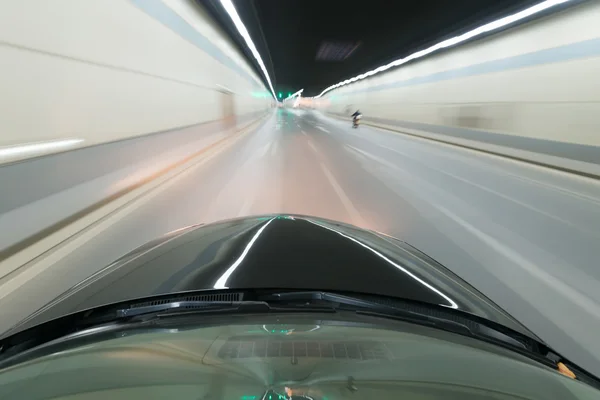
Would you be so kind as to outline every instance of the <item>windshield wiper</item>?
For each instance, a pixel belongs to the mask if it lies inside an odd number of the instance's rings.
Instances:
[[[399,319],[403,319],[409,322],[415,322],[430,325],[434,325],[438,328],[472,334],[471,329],[466,325],[456,321],[444,319],[421,313],[418,313],[358,297],[344,295],[330,292],[318,291],[303,291],[301,292],[292,291],[288,292],[272,293],[258,298],[271,304],[284,304],[288,306],[295,305],[298,307],[305,307],[317,305],[327,305],[337,310],[353,311],[360,314],[366,315],[392,317]]]
[[[291,305],[295,304],[299,307],[309,306],[317,304],[327,304],[338,310],[350,310],[362,315],[387,318],[425,325],[457,333],[506,345],[528,351],[536,351],[533,341],[518,333],[512,331],[507,328],[501,329],[490,322],[486,322],[482,319],[460,312],[454,312],[441,307],[426,305],[415,306],[410,302],[395,299],[384,304],[369,298],[346,295],[322,291],[288,291],[259,296],[258,299],[271,303]]]
[[[251,313],[290,312],[336,312],[331,306],[290,307],[283,305],[272,305],[265,301],[256,300],[232,301],[202,301],[174,300],[158,304],[138,305],[134,303],[123,303],[117,306],[97,311],[93,310],[85,311],[66,316],[36,327],[0,341],[0,368],[34,357],[38,354],[45,354],[46,348],[65,346],[77,342],[86,343],[87,338],[94,336],[112,337],[115,333],[130,329],[151,328],[161,327],[161,321],[179,317],[184,318],[188,317],[196,323],[199,315],[247,314]],[[180,318],[177,323],[183,322]]]
[[[92,314],[78,321],[79,328],[94,327],[105,324],[139,323],[185,316],[193,318],[199,315],[214,314],[235,314],[262,313],[292,311],[299,311],[294,307],[274,307],[266,301],[246,301],[175,301],[159,304],[118,308],[98,314]],[[314,307],[303,308],[303,311],[333,312],[332,307]]]
[[[258,311],[267,311],[271,308],[266,302],[260,301],[193,301],[175,301],[173,302],[129,308],[116,309],[115,319],[120,319],[136,317],[146,315],[163,315],[190,312],[204,311],[209,312],[234,310],[237,311],[250,311],[250,309]]]

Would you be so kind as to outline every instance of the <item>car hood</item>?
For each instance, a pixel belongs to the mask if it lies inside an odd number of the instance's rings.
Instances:
[[[266,215],[229,220],[212,224],[187,227],[170,233],[131,252],[69,290],[2,336],[7,336],[47,321],[72,313],[113,303],[165,294],[204,290],[227,289],[296,289],[351,292],[400,298],[460,310],[504,325],[536,339],[540,340],[496,305],[460,278],[432,259],[413,247],[401,241],[382,234],[333,221],[313,217],[293,215]]]

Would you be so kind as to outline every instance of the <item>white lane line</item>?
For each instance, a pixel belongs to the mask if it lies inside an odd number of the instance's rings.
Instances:
[[[316,127],[322,131],[327,132],[325,133],[329,133],[331,132],[326,129],[320,126],[318,126]]]
[[[306,136],[307,136],[307,133],[303,130],[301,130],[302,134]]]
[[[275,156],[277,151],[278,146],[278,142],[272,142],[273,145],[271,147],[271,156]]]
[[[465,221],[441,205],[430,203],[436,208],[445,215],[494,250],[512,261],[535,278],[543,282],[552,289],[569,299],[583,310],[588,312],[597,318],[600,318],[600,307],[596,302],[560,280],[546,272],[533,263],[526,259],[520,254],[504,244]]]
[[[496,196],[530,210],[543,215],[547,218],[552,219],[556,221],[573,227],[577,229],[582,230],[578,225],[552,214],[546,212],[534,206],[530,205],[512,197],[494,190],[486,186],[477,183],[441,169],[431,166],[408,154],[387,146],[379,145],[379,146],[401,155],[414,161],[424,166],[424,167],[442,174],[455,179],[459,181],[472,186]],[[594,232],[588,232],[594,235],[598,234]],[[583,231],[587,232],[589,231],[585,230]]]
[[[600,199],[584,193],[578,192],[549,183],[523,176],[516,175],[512,173],[504,171],[504,170],[488,166],[488,168],[492,168],[498,173],[526,183],[534,184],[542,187],[548,190],[556,191],[561,193],[575,198],[579,200],[587,201],[595,204],[596,205],[600,204]]]
[[[551,288],[563,295],[582,308],[586,310],[596,317],[600,317],[600,307],[596,302],[560,280],[546,272],[520,254],[498,240],[482,231],[469,223],[441,205],[433,202],[427,202],[432,206],[494,250],[512,261],[535,278],[543,282]],[[389,167],[402,171],[398,167],[378,157],[364,151],[353,148],[353,149],[378,162]]]
[[[596,317],[600,317],[600,308],[596,302],[543,270],[509,247],[469,223],[439,204],[431,202],[428,203],[494,250],[503,255],[534,277],[543,282],[553,289],[571,300],[571,301],[592,314]],[[399,169],[398,167],[378,157],[364,151],[353,148],[353,149],[378,162],[389,167]]]
[[[340,199],[347,212],[351,219],[353,224],[357,226],[365,226],[364,221],[362,217],[349,198],[341,187],[337,182],[333,175],[323,163],[320,163],[321,168],[329,181],[329,182]]]
[[[362,154],[362,152],[356,148],[350,145],[346,144],[344,145],[347,151],[363,160],[366,160],[366,158],[364,154]]]
[[[372,159],[380,163],[392,168],[396,168],[398,167],[370,153],[352,146],[348,145],[345,145],[354,151],[362,155]]]
[[[314,145],[310,139],[308,140],[308,144],[314,152],[318,155],[320,155],[319,151],[318,150]]]
[[[385,149],[392,151],[404,156],[409,156],[407,153],[403,152],[400,151],[396,149],[385,145],[379,144],[376,145],[378,146]]]
[[[386,134],[394,134],[400,138],[417,143],[434,146],[444,152],[449,149],[453,151],[457,156],[463,158],[463,163],[471,161],[465,153],[472,155],[481,160],[488,158],[492,158],[498,161],[515,167],[526,168],[539,171],[542,173],[575,179],[588,183],[598,183],[594,179],[551,168],[545,167],[521,160],[509,158],[498,154],[489,153],[484,150],[479,150],[461,146],[461,144],[456,145],[437,141],[435,138],[430,138],[423,136],[416,136],[405,134],[399,131],[391,130],[373,126],[369,127],[373,129]],[[592,195],[557,186],[551,183],[541,181],[536,179],[514,174],[486,163],[482,162],[484,167],[490,169],[495,170],[500,174],[514,178],[514,179],[539,185],[548,189],[558,191],[576,198],[589,201],[598,204],[600,200]]]

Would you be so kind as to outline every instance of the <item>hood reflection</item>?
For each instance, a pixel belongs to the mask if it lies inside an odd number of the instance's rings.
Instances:
[[[414,302],[416,308],[419,303],[438,305],[477,315],[531,335],[528,331],[488,299],[446,268],[408,244],[395,239],[353,226],[324,219],[297,215],[270,215],[229,220],[213,224],[196,226],[177,232],[139,248],[65,293],[26,322],[28,326],[67,314],[112,303],[174,293],[185,293],[209,290],[262,289],[346,292],[398,298]]]

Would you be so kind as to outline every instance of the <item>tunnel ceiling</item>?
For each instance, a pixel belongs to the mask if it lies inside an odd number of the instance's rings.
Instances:
[[[379,0],[357,1],[339,0],[233,0],[238,12],[255,43],[268,69],[276,92],[293,92],[304,87],[304,96],[318,95],[326,87],[412,53],[433,44],[537,3],[542,0],[425,0]],[[230,23],[220,14],[221,24],[229,25],[228,30],[240,43],[240,38]],[[205,4],[212,4],[218,14],[217,0],[199,0]],[[249,57],[248,49],[244,50]]]

